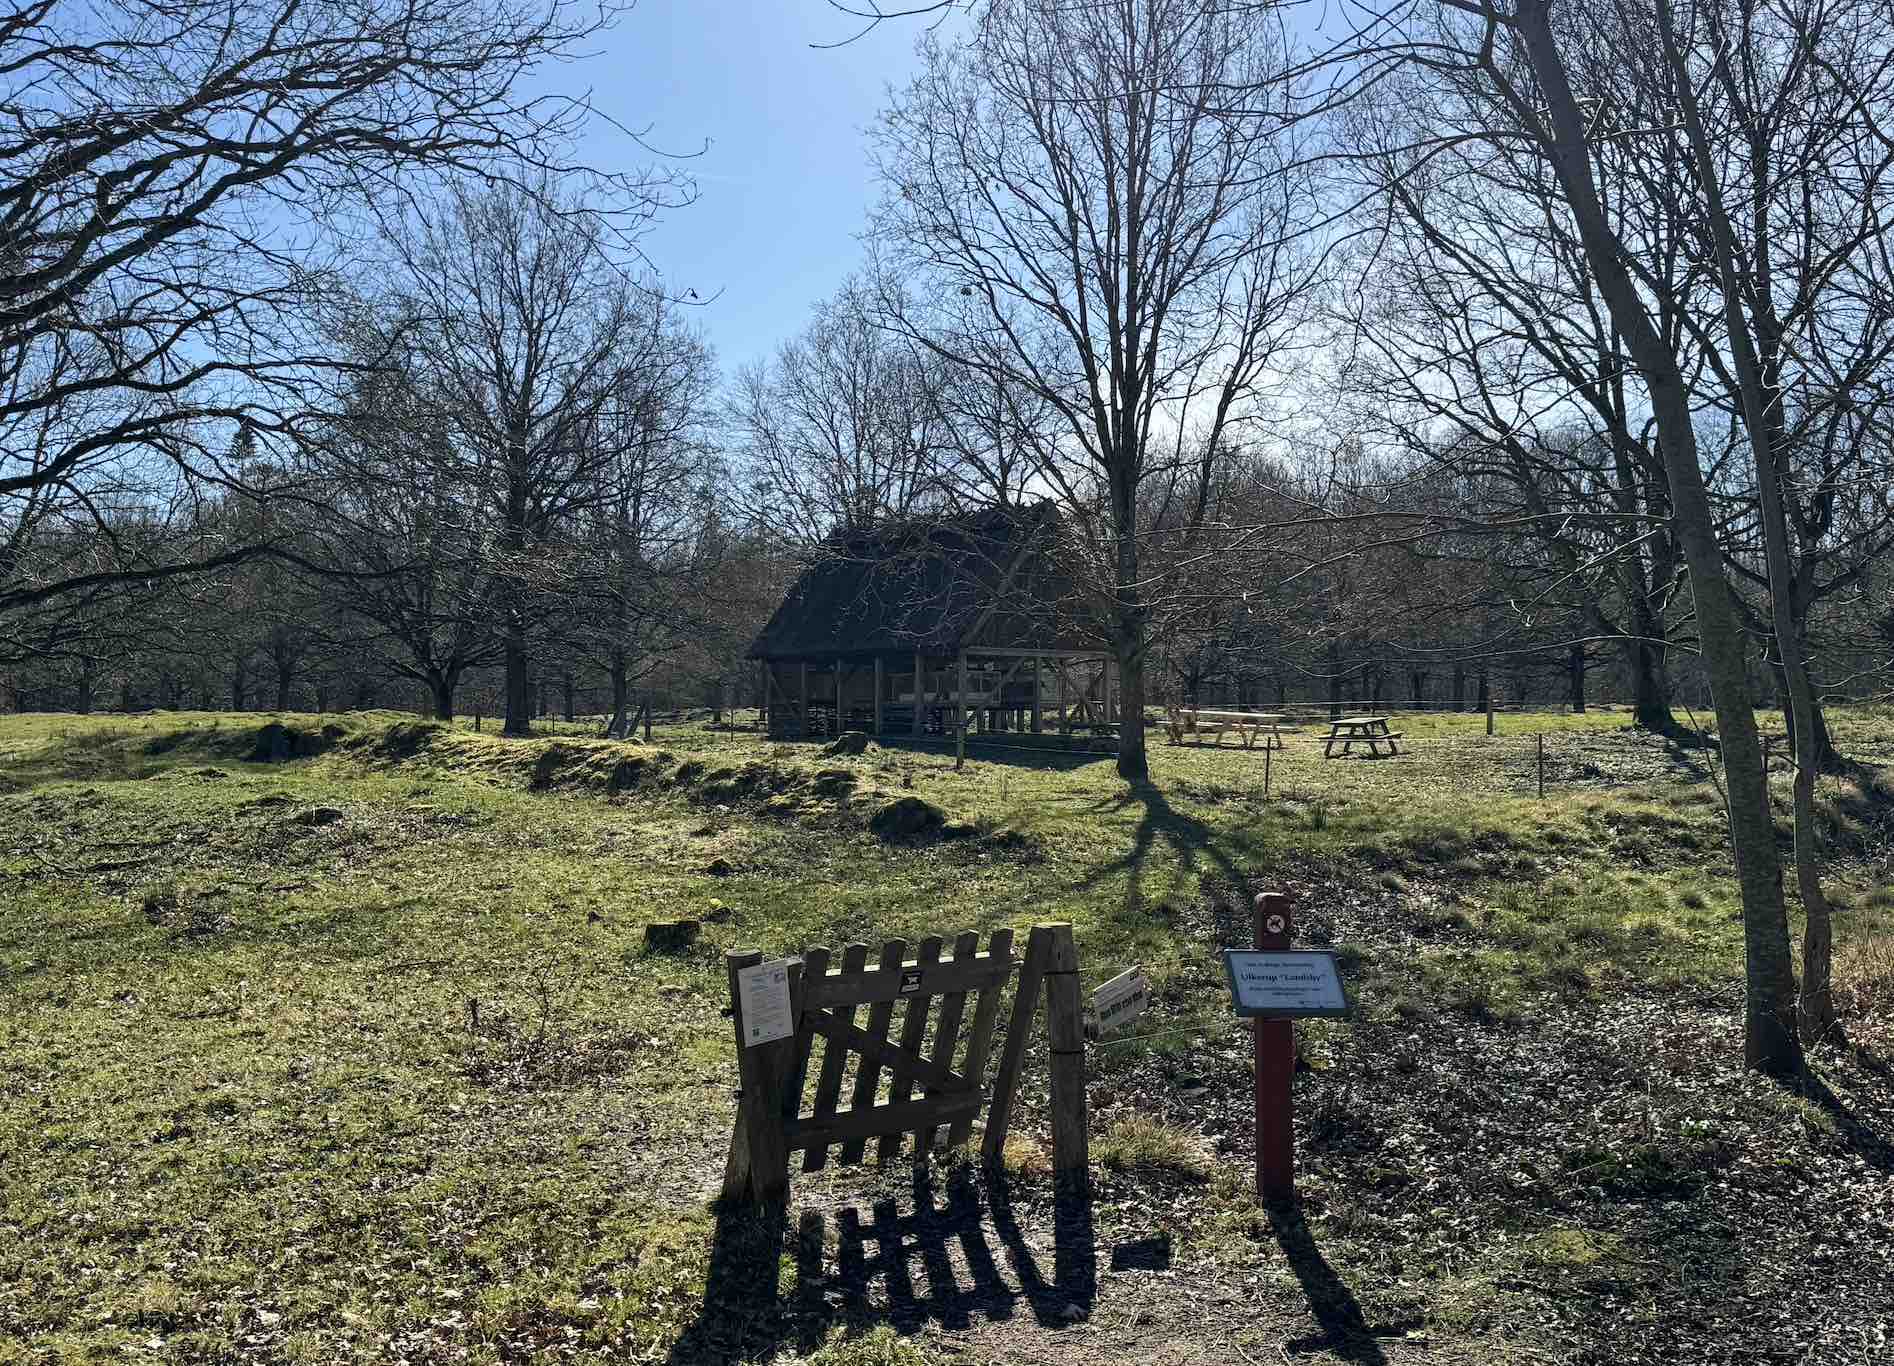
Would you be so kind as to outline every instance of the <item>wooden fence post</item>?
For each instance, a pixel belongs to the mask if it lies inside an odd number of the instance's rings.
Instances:
[[[1257,1198],[1265,1202],[1290,1199],[1294,1193],[1293,1122],[1292,1091],[1295,1062],[1294,1023],[1291,1019],[1256,1018],[1252,1022],[1254,1034]],[[1292,914],[1286,894],[1262,893],[1254,901],[1254,944],[1258,950],[1283,950],[1289,948],[1293,932]]]
[[[1088,1183],[1089,1146],[1087,1128],[1085,1076],[1085,1048],[1077,956],[1070,922],[1048,925],[1050,933],[1046,983],[1051,1082],[1051,1109],[1054,1175],[1058,1184],[1083,1191]]]
[[[725,1201],[750,1200],[760,1205],[785,1201],[788,1187],[787,1109],[801,1100],[799,1087],[792,1093],[790,1084],[796,1067],[797,1035],[746,1048],[738,973],[763,961],[762,953],[752,950],[725,955],[741,1088],[722,1192]],[[792,961],[789,973],[792,1018],[799,1018],[802,1001],[800,964]]]

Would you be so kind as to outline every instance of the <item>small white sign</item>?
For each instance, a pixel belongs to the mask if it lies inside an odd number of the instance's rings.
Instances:
[[[1225,950],[1225,958],[1237,1016],[1280,1018],[1347,1015],[1348,1009],[1334,953],[1326,951],[1301,951]]]
[[[738,987],[745,1048],[790,1037],[794,1031],[788,980],[789,959],[780,959],[738,970]]]
[[[1093,993],[1091,1011],[1095,1034],[1100,1036],[1128,1024],[1142,1014],[1149,1002],[1149,985],[1140,967],[1135,966],[1100,985]]]

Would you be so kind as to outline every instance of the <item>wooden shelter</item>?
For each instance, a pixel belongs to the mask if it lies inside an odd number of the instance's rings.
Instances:
[[[1114,663],[1082,624],[1071,588],[1054,555],[1060,526],[1056,508],[1043,503],[1035,508],[996,510],[956,518],[890,522],[835,537],[808,565],[748,652],[762,665],[761,697],[773,738],[810,738],[859,729],[873,734],[951,737],[962,727],[970,731],[1108,730],[1117,721]]]

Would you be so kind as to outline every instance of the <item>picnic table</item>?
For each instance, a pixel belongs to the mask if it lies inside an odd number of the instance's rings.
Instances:
[[[1173,707],[1168,710],[1166,723],[1173,744],[1181,743],[1185,734],[1196,735],[1200,745],[1204,734],[1212,735],[1216,745],[1221,748],[1221,737],[1225,730],[1233,730],[1243,737],[1246,748],[1252,748],[1258,734],[1265,738],[1265,748],[1283,749],[1281,737],[1286,733],[1281,724],[1282,714],[1231,711],[1190,707],[1183,708]]]
[[[1339,742],[1343,755],[1351,754],[1354,743],[1366,743],[1371,757],[1382,757],[1382,745],[1386,744],[1388,754],[1399,755],[1398,741],[1402,733],[1389,730],[1389,718],[1384,716],[1353,716],[1331,720],[1329,734],[1325,741],[1325,759],[1335,756],[1335,747]]]

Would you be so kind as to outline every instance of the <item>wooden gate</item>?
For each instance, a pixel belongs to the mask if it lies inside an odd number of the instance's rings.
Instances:
[[[887,940],[871,969],[866,944],[849,944],[835,968],[829,948],[814,946],[786,964],[794,1031],[789,1037],[747,1047],[738,974],[764,961],[757,951],[729,954],[727,965],[741,1081],[740,1101],[724,1180],[724,1198],[773,1202],[786,1198],[789,1154],[801,1151],[804,1171],[816,1171],[831,1162],[862,1163],[872,1138],[878,1163],[894,1161],[911,1132],[917,1161],[942,1141],[949,1147],[966,1143],[984,1106],[983,1158],[995,1162],[1003,1147],[1039,997],[1044,989],[1052,1050],[1055,1169],[1062,1178],[1083,1177],[1086,1163],[1082,1028],[1075,952],[1069,923],[1035,926],[1023,962],[1013,956],[1011,929],[995,930],[982,951],[975,932],[960,932],[947,959],[940,936],[922,938],[911,960],[905,939]],[[1017,970],[1019,979],[990,1091],[985,1076],[1006,986]],[[822,1042],[819,1068],[810,1074],[818,1038]]]

